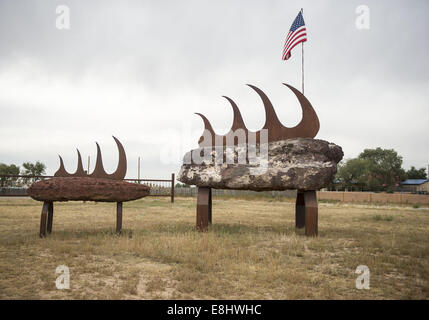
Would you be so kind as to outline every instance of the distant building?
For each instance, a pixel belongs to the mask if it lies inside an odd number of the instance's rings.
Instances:
[[[402,191],[412,192],[417,193],[429,193],[429,179],[409,179],[402,182],[401,183],[401,187]]]

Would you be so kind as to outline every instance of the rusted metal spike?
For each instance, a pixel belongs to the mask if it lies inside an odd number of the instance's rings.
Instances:
[[[233,109],[233,115],[234,115],[233,119],[233,123],[231,129],[232,130],[242,129],[246,129],[242,116],[238,107],[234,101],[230,98],[226,96],[222,96],[225,98],[229,101]]]
[[[104,169],[102,159],[101,151],[98,143],[96,143],[97,147],[97,153],[96,164],[93,172],[88,176],[96,178],[104,178],[117,180],[121,180],[125,177],[127,168],[127,162],[125,152],[123,147],[119,140],[113,136],[118,148],[119,156],[118,164],[117,168],[115,172],[111,174],[107,174]]]
[[[94,169],[92,173],[89,175],[90,177],[99,178],[106,178],[107,175],[104,169],[102,159],[101,151],[98,143],[96,141],[97,151],[96,164]]]
[[[289,129],[294,129],[299,128],[300,132],[298,133],[301,137],[305,137],[314,138],[317,134],[320,128],[320,123],[317,115],[314,109],[311,104],[308,100],[300,91],[293,87],[285,83],[282,83],[286,86],[293,92],[298,99],[302,109],[302,119],[299,124],[295,127]]]
[[[202,118],[202,119],[204,123],[205,127],[205,131],[206,130],[210,131],[213,135],[215,134],[213,129],[209,121],[203,114],[199,113],[194,113],[198,115]]]
[[[127,169],[127,161],[125,151],[122,145],[118,139],[116,137],[112,136],[115,141],[117,145],[119,154],[118,165],[116,171],[112,174],[108,174],[109,179],[121,180],[125,177]]]
[[[248,86],[257,92],[263,102],[264,107],[265,111],[266,120],[263,129],[281,128],[283,126],[282,125],[278,118],[271,102],[263,91],[255,86],[248,84],[247,83]]]
[[[73,175],[73,176],[80,177],[84,177],[86,174],[83,168],[82,160],[81,155],[78,149],[77,148],[78,158],[78,162],[76,171]]]
[[[215,139],[216,135],[209,121],[205,116],[200,113],[194,113],[201,117],[204,123],[205,129],[204,128],[204,133],[208,132],[211,136],[212,137],[212,141],[205,141],[204,136],[206,134],[203,134],[203,136],[201,136],[198,142],[200,146],[201,147],[214,145],[215,143]]]
[[[247,143],[248,141],[249,131],[246,127],[243,120],[241,113],[238,107],[233,100],[228,97],[222,96],[229,101],[233,109],[233,122],[231,128],[227,134],[223,137],[221,136],[217,139],[223,138],[223,140],[215,140],[218,141],[223,141],[223,145],[236,145],[239,143],[238,139],[244,135],[244,140],[239,141],[242,143]]]
[[[67,177],[71,175],[65,170],[65,169],[62,157],[59,154],[60,164],[60,168],[55,172],[54,176],[57,177]]]

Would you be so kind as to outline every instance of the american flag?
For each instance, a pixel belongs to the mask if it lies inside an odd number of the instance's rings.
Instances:
[[[298,44],[307,41],[307,37],[305,24],[303,19],[302,12],[300,11],[293,23],[286,38],[286,40],[283,51],[282,59],[285,60],[289,59],[291,56],[291,50]]]

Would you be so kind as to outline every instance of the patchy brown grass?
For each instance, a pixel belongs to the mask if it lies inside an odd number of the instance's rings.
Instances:
[[[53,233],[43,240],[38,237],[41,203],[25,198],[0,198],[0,299],[262,299],[429,299],[429,210],[406,207],[363,206],[332,203],[319,203],[319,238],[306,238],[301,230],[294,229],[294,202],[263,199],[245,200],[215,198],[213,206],[213,225],[208,233],[199,233],[194,230],[195,218],[195,198],[178,198],[173,205],[165,198],[149,198],[124,204],[123,235],[115,236],[115,204],[70,202],[55,204]],[[57,265],[67,265],[71,271],[70,290],[57,290],[55,285]],[[355,286],[357,265],[367,265],[371,271],[370,290],[357,290]]]

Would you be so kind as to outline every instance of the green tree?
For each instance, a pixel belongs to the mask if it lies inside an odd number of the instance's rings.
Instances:
[[[23,175],[28,175],[39,176],[45,174],[46,170],[46,165],[39,161],[36,161],[36,163],[27,162],[23,163],[24,170],[22,172]],[[37,179],[38,178],[33,178],[29,180],[32,181],[36,181]]]
[[[19,166],[13,165],[15,164],[7,165],[3,163],[0,163],[0,175],[19,175],[20,171],[20,170]],[[1,187],[5,187],[11,183],[16,182],[18,178],[4,177],[0,177],[0,183]]]
[[[424,168],[416,169],[413,165],[406,173],[406,178],[409,179],[427,179],[426,169]]]
[[[366,149],[360,154],[358,158],[368,160],[370,164],[369,171],[370,169],[370,174],[368,182],[368,186],[370,189],[375,191],[385,189],[390,189],[405,178],[406,174],[402,167],[402,158],[394,149],[383,149],[379,147],[375,149]]]
[[[175,188],[184,188],[191,187],[189,185],[181,183],[176,183],[175,186]]]
[[[338,170],[337,177],[341,182],[347,189],[351,190],[355,187],[357,187],[361,190],[365,189],[368,184],[370,176],[370,169],[371,165],[370,161],[366,159],[355,158],[347,160],[344,164],[340,165]]]

